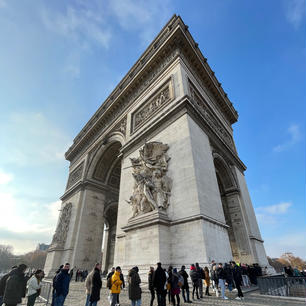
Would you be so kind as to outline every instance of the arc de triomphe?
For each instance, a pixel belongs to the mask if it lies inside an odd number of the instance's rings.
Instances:
[[[60,216],[45,265],[45,270],[50,276],[61,263],[66,262],[81,269],[91,269],[94,263],[102,260],[104,271],[115,265],[121,265],[125,270],[137,264],[142,271],[159,261],[166,265],[171,264],[175,266],[197,262],[205,264],[213,260],[224,262],[233,259],[241,262],[268,265],[265,251],[244,176],[245,166],[238,156],[233,137],[232,125],[238,120],[238,114],[208,64],[181,18],[175,14],[77,136],[65,156],[70,162],[69,176],[65,192],[63,196]]]

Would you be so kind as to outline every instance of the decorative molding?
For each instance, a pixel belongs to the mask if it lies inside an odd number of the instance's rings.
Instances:
[[[49,250],[59,249],[58,248],[62,249],[63,248],[67,238],[67,234],[69,230],[69,226],[70,222],[72,207],[72,203],[68,202],[70,203],[66,203],[62,209],[57,227],[50,246]]]
[[[197,107],[206,120],[206,122],[211,128],[215,133],[215,134],[219,136],[224,143],[231,148],[232,151],[236,153],[236,150],[234,145],[233,140],[229,132],[223,127],[221,122],[217,119],[208,105],[208,104],[192,82],[189,78],[188,81],[191,98]]]
[[[102,114],[95,114],[100,118],[94,123],[93,123],[85,129],[86,133],[82,130],[80,134],[83,133],[84,136],[78,136],[74,141],[74,143],[68,150],[65,154],[66,159],[72,161],[78,156],[84,152],[88,147],[91,144],[106,131],[108,127],[112,125],[117,118],[121,116],[124,111],[126,111],[127,107],[133,103],[143,92],[171,62],[175,59],[178,54],[176,49],[169,48],[169,50],[164,52],[163,56],[160,56],[152,65],[149,73],[145,74],[133,89],[128,91],[125,95],[118,100],[116,106],[113,107],[112,110],[107,110],[100,113]]]
[[[81,180],[84,166],[84,160],[80,165],[75,168],[69,175],[68,181],[67,183],[66,190],[73,186],[75,184],[80,180]]]
[[[131,134],[133,133],[149,120],[149,119],[163,107],[174,99],[173,87],[171,79],[166,81],[163,85],[152,94],[150,98],[147,99],[137,110],[132,113],[132,121]]]
[[[125,116],[111,131],[110,133],[115,132],[119,132],[123,134],[125,136],[126,136],[126,132],[127,120],[127,116]]]

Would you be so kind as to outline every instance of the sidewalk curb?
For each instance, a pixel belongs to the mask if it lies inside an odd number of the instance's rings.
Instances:
[[[252,295],[252,296],[256,296],[265,298],[269,298],[280,299],[292,301],[299,301],[306,302],[306,298],[298,297],[281,296],[264,295],[263,294],[255,293],[253,294]]]

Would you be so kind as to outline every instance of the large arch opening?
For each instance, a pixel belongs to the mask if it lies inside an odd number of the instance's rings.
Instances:
[[[92,172],[92,179],[101,184],[105,191],[104,216],[104,224],[99,225],[104,228],[102,242],[102,271],[105,272],[110,270],[114,263],[114,259],[116,236],[118,206],[120,182],[121,170],[121,161],[120,150],[122,146],[120,142],[116,141],[108,144],[104,147],[103,152],[99,152],[100,156],[96,158],[95,167]]]
[[[233,259],[238,262],[240,258],[239,248],[235,231],[234,222],[233,222],[237,216],[239,212],[235,211],[235,208],[230,207],[230,201],[228,195],[233,192],[237,190],[237,185],[233,175],[229,167],[220,155],[214,154],[214,162],[217,180],[221,199],[225,220],[225,221],[228,226],[228,233]]]

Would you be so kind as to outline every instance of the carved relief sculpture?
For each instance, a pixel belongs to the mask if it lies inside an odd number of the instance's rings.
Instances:
[[[133,190],[133,194],[128,202],[132,207],[132,217],[155,210],[165,210],[168,208],[171,194],[172,182],[171,178],[166,175],[170,158],[166,153],[169,148],[169,146],[160,142],[151,142],[145,144],[143,148],[139,150],[139,158],[130,158],[133,169],[133,175],[135,182]]]
[[[71,215],[72,203],[67,203],[63,208],[61,213],[59,222],[57,226],[56,230],[51,243],[51,248],[63,248],[66,241],[67,235],[69,228],[70,219]]]

